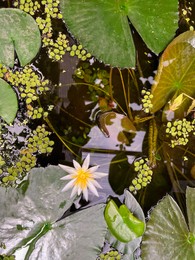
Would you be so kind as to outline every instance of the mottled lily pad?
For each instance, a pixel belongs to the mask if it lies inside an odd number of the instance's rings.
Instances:
[[[41,44],[41,38],[39,29],[34,19],[28,14],[18,9],[8,8],[1,8],[0,11],[0,63],[13,68],[14,62],[14,56],[15,58],[14,50],[16,51],[18,58],[20,62],[21,66],[24,66],[30,62],[37,54],[40,48]]]
[[[61,0],[61,9],[65,22],[73,36],[82,44],[86,47],[89,52],[93,54],[96,58],[103,61],[104,63],[119,67],[135,67],[135,48],[129,24],[130,21],[147,45],[154,53],[158,53],[163,50],[173,37],[178,25],[178,0],[171,0],[158,1],[149,0],[88,0],[84,1],[76,0]]]
[[[104,240],[106,231],[106,227],[103,215],[104,205],[101,204],[72,214],[61,220],[56,222],[70,206],[74,200],[70,198],[69,192],[61,192],[62,188],[66,184],[59,179],[66,174],[60,167],[54,166],[50,166],[46,168],[36,168],[31,171],[28,179],[29,183],[25,191],[21,192],[12,188],[7,188],[0,187],[0,235],[1,233],[0,242],[5,244],[7,248],[0,248],[0,254],[14,254],[17,259],[27,259],[31,260],[36,259],[42,260],[51,259],[71,260],[78,259],[80,254],[83,259],[96,259],[101,250]]]
[[[188,219],[189,228],[182,213],[179,207],[175,201],[172,197],[168,195],[156,206],[152,212],[149,220],[147,224],[146,231],[143,236],[142,244],[141,248],[142,254],[143,259],[148,260],[165,259],[163,260],[176,259],[195,259],[195,224],[194,220],[195,218],[195,206],[194,202],[195,196],[195,189],[187,187],[186,195]]]

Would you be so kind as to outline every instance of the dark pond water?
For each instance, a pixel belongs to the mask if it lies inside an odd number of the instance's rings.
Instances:
[[[121,71],[116,68],[111,68],[92,58],[83,62],[76,57],[71,57],[67,52],[63,58],[64,62],[52,62],[43,48],[34,65],[38,68],[45,78],[51,80],[51,91],[40,100],[42,106],[53,105],[54,107],[47,120],[48,129],[53,132],[52,138],[55,142],[53,152],[48,156],[39,155],[37,165],[45,166],[49,164],[71,164],[73,159],[85,158],[89,152],[91,156],[91,164],[100,164],[100,171],[109,173],[108,183],[104,178],[101,183],[103,187],[99,198],[91,196],[90,205],[101,201],[105,201],[109,195],[116,196],[122,196],[124,188],[128,188],[136,174],[133,167],[133,161],[148,157],[149,146],[148,142],[149,120],[135,124],[136,132],[131,129],[125,130],[121,123],[126,118],[142,118],[146,116],[142,110],[141,99],[141,88],[150,89],[158,66],[159,58],[148,49],[133,27],[135,45],[137,49],[137,66],[136,70],[125,69]],[[156,163],[153,169],[153,178],[151,183],[145,188],[137,192],[136,197],[146,213],[160,199],[168,192],[173,194],[183,208],[184,204],[183,195],[187,185],[194,186],[194,161],[195,152],[194,141],[194,136],[192,136],[187,146],[171,148],[165,134],[165,126],[161,121],[160,111],[156,116],[158,132],[156,159]],[[66,33],[71,45],[78,44],[68,33],[63,22],[55,19],[54,26],[56,32]],[[180,1],[180,11],[188,5],[192,6],[192,12],[189,16],[193,26],[195,18],[195,8],[193,8],[193,1]],[[181,17],[177,34],[186,31],[190,25]],[[11,6],[11,1],[2,1],[1,6]],[[28,127],[35,127],[34,123]],[[189,160],[184,160],[185,155]],[[128,105],[130,102],[130,110]]]

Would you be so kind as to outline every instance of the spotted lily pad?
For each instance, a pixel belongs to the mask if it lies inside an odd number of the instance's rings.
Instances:
[[[27,259],[31,260],[36,259],[42,260],[49,259],[74,260],[80,255],[85,259],[96,259],[101,250],[103,244],[106,231],[106,227],[103,216],[104,206],[101,204],[72,214],[61,220],[56,222],[70,206],[74,200],[69,198],[70,192],[61,192],[62,188],[66,184],[59,179],[66,173],[57,166],[50,166],[46,168],[38,168],[31,171],[28,179],[29,183],[25,191],[21,192],[12,188],[7,188],[0,187],[0,194],[1,198],[0,203],[0,242],[6,245],[6,248],[0,248],[0,254],[14,254],[16,260],[21,259]]]
[[[0,115],[8,124],[13,122],[14,118],[15,118],[18,107],[18,103],[16,94],[12,88],[8,83],[1,79],[0,80]]]
[[[152,111],[153,113],[161,109],[168,101],[172,105],[183,92],[183,100],[180,100],[183,104],[180,103],[180,109],[182,108],[187,100],[187,96],[191,97],[192,99],[195,98],[195,43],[195,31],[188,31],[183,33],[174,39],[168,46],[162,55],[159,65],[154,85],[152,87],[152,91],[153,97],[152,102],[153,106]],[[171,111],[175,112],[179,109],[178,102],[176,102],[176,107]],[[188,101],[188,109],[191,104],[190,98]],[[171,110],[168,107],[167,110]]]
[[[146,227],[146,231],[143,236],[142,244],[141,248],[142,254],[143,259],[148,260],[165,259],[163,260],[176,259],[195,259],[195,221],[194,223],[195,215],[195,206],[194,202],[195,196],[195,189],[187,187],[186,196],[187,207],[188,221],[188,226],[183,215],[179,207],[175,201],[172,197],[168,195],[156,206],[152,212],[149,220]]]
[[[84,1],[76,0],[61,0],[61,10],[66,24],[73,35],[79,42],[85,46],[90,53],[103,62],[112,66],[123,67],[135,67],[135,49],[129,24],[129,20],[138,32],[147,45],[153,52],[158,53],[163,50],[172,38],[178,26],[178,13],[177,15],[178,4],[178,0],[163,0],[165,1],[157,0],[156,1],[150,0],[97,0],[88,0]]]
[[[18,9],[8,8],[1,8],[0,11],[0,63],[8,66],[13,67],[14,63],[14,49],[16,52],[21,65],[24,66],[32,60],[37,54],[39,50],[41,45],[41,41],[40,32],[38,27],[34,19],[28,14]]]

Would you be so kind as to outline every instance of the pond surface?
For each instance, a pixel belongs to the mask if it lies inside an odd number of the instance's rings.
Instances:
[[[43,48],[33,64],[44,78],[50,80],[50,91],[40,97],[39,103],[42,107],[53,106],[52,110],[45,121],[41,119],[30,122],[25,131],[29,131],[29,128],[35,129],[37,125],[45,124],[48,131],[52,132],[51,138],[54,142],[52,153],[46,156],[37,154],[37,165],[41,166],[62,164],[71,164],[73,159],[85,158],[89,152],[91,156],[91,164],[99,164],[101,172],[109,172],[108,182],[104,179],[100,182],[103,188],[98,199],[91,195],[90,204],[107,200],[108,195],[117,196],[122,195],[124,188],[128,189],[136,175],[133,162],[147,158],[150,151],[153,155],[155,162],[152,166],[153,175],[151,183],[144,188],[135,192],[136,198],[146,212],[162,198],[167,192],[173,194],[182,206],[184,202],[182,197],[187,185],[194,186],[195,149],[194,144],[195,137],[191,134],[189,143],[185,146],[170,147],[170,139],[165,135],[166,124],[161,121],[161,111],[155,115],[156,125],[158,132],[155,150],[151,150],[148,137],[152,115],[148,115],[143,111],[141,89],[150,90],[158,66],[159,58],[147,48],[136,31],[132,27],[137,53],[137,66],[136,70],[127,69],[121,70],[107,66],[91,57],[84,61],[76,56],[72,57],[68,51],[63,57],[63,62],[55,62],[48,57],[47,49]],[[194,26],[195,12],[193,1],[180,1],[180,12],[181,17],[177,34],[187,30],[190,26]],[[52,23],[54,31],[53,36],[55,40],[59,31],[66,35],[70,45],[80,46],[69,34],[62,20],[53,19]],[[18,146],[23,141],[23,130],[20,132],[17,120],[15,120],[14,127],[15,134],[18,138]],[[186,8],[192,5],[192,11],[188,13],[191,22],[187,22],[182,15],[182,8]],[[1,6],[11,6],[10,1],[2,1]],[[23,117],[25,113],[19,112],[17,117]],[[21,112],[26,106],[21,102]],[[17,70],[17,63],[14,69]]]

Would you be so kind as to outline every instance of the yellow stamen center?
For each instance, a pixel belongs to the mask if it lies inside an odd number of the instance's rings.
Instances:
[[[94,179],[92,175],[88,170],[86,171],[82,170],[84,169],[80,169],[78,170],[77,171],[77,175],[74,176],[75,180],[75,185],[79,186],[82,190],[86,188],[87,186],[88,181],[92,180],[93,179]]]

